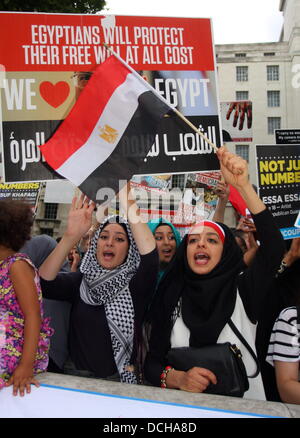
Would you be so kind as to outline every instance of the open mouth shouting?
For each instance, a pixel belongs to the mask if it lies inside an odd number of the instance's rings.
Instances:
[[[103,259],[107,262],[111,262],[115,256],[114,252],[110,251],[104,251],[103,254]]]
[[[162,255],[166,258],[171,258],[173,256],[174,252],[174,250],[170,248],[166,248],[168,249],[162,249],[161,251]]]
[[[210,256],[207,253],[203,252],[199,252],[194,255],[194,259],[196,264],[201,266],[206,265],[207,265],[210,260]]]
[[[97,244],[97,256],[98,262],[103,268],[108,269],[113,269],[122,264],[126,259],[128,252],[129,247],[128,238],[126,233],[121,225],[116,223],[112,223],[107,225],[100,234]]]

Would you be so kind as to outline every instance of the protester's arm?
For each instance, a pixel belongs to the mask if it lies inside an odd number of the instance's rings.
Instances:
[[[243,233],[243,238],[245,242],[247,250],[244,252],[244,256],[243,256],[245,264],[249,266],[253,260],[259,247],[259,246],[255,238],[256,234],[256,228],[252,219],[249,219],[245,217],[242,217],[239,222],[236,229],[242,231]]]
[[[155,292],[157,282],[159,262],[159,258],[158,253],[156,247],[153,251],[145,255],[141,256],[141,260],[138,269],[136,273],[133,277],[130,283],[130,291],[132,296],[136,314],[142,309],[144,315],[144,310],[147,309]],[[145,278],[147,280],[145,283]]]
[[[234,154],[229,153],[225,147],[221,147],[217,153],[220,161],[221,169],[224,178],[227,183],[233,185],[239,192],[245,201],[252,215],[257,232],[260,245],[251,264],[238,279],[238,288],[248,316],[252,322],[256,322],[263,305],[264,298],[271,285],[281,261],[285,250],[284,241],[272,215],[258,196],[248,178],[248,166],[246,161]]]
[[[266,209],[265,205],[256,193],[249,179],[248,169],[248,165],[246,161],[239,156],[229,152],[225,146],[220,147],[217,152],[220,163],[221,171],[226,183],[231,185],[235,187],[239,192],[245,201],[249,210],[253,214],[257,214]]]
[[[172,389],[179,389],[189,392],[201,393],[206,390],[210,383],[215,384],[217,383],[216,376],[208,369],[198,367],[194,367],[186,372],[174,369],[171,370],[167,373],[165,381],[166,387]],[[156,352],[153,349],[153,344],[151,339],[150,344],[150,350],[146,356],[145,365],[145,375],[147,380],[155,386],[161,386],[161,378],[165,366],[158,357]],[[157,347],[160,348],[161,346],[162,339],[158,339],[159,343]],[[152,327],[152,331],[157,328]]]
[[[245,241],[247,246],[247,250],[244,254],[243,258],[246,265],[249,266],[253,260],[259,247],[258,243],[256,241],[252,232],[250,231],[246,233],[245,237]]]
[[[156,247],[156,243],[153,235],[150,229],[147,224],[143,222],[140,216],[140,210],[136,203],[134,196],[133,189],[130,190],[130,185],[129,183],[123,187],[119,193],[119,200],[122,208],[125,212],[133,234],[136,244],[141,255],[145,255],[153,251]]]
[[[94,203],[89,201],[83,194],[80,198],[74,197],[72,203],[68,218],[67,228],[62,238],[55,248],[39,268],[39,275],[46,280],[53,280],[56,276],[65,260],[69,252],[80,239],[89,229],[92,223],[92,215],[95,207]]]
[[[149,338],[149,346],[144,365],[144,369],[146,380],[155,386],[161,386],[161,377],[166,366],[170,364],[167,363],[167,353],[171,347],[170,342],[171,329],[172,324],[166,323],[167,318],[163,318],[156,313],[155,311],[151,316],[149,324],[151,331]],[[218,383],[216,377],[210,370],[204,368],[194,367],[187,371],[182,371],[173,369],[167,373],[165,381],[167,388],[179,389],[190,392],[204,392],[210,383],[214,384]]]
[[[248,166],[246,161],[240,157],[227,151],[226,147],[221,147],[217,153],[220,161],[221,169],[225,181],[235,187],[244,199],[252,215],[253,220],[258,233],[258,240],[260,241],[259,253],[265,258],[261,266],[262,269],[266,269],[266,273],[272,273],[279,265],[285,249],[283,238],[271,214],[268,210],[263,202],[258,196],[248,178]]]
[[[54,280],[49,281],[45,280],[41,277],[41,283],[43,298],[54,300],[72,302],[76,299],[77,294],[82,278],[82,274],[78,270],[74,272],[63,273],[59,272]]]
[[[173,369],[167,374],[166,379],[166,384],[167,388],[174,389],[180,389],[189,392],[203,393],[206,390],[210,383],[214,384],[218,383],[216,377],[210,370],[203,368],[198,367],[194,367],[187,371],[181,371]]]
[[[291,266],[294,262],[300,258],[300,238],[293,238],[291,246],[288,252],[284,255],[283,260],[286,264],[287,267]]]
[[[34,379],[34,366],[40,333],[41,319],[40,308],[36,286],[34,280],[34,269],[25,261],[17,261],[10,267],[10,274],[19,305],[24,316],[24,340],[21,358],[15,370],[7,383],[7,387],[13,385],[13,395],[19,395],[24,396],[24,393],[30,393],[31,389],[31,384],[39,385],[38,381]]]
[[[218,188],[214,191],[218,196],[217,206],[216,207],[212,220],[216,222],[219,222],[224,223],[225,215],[225,211],[229,196],[229,187],[226,183],[220,182],[217,187]]]
[[[277,386],[282,402],[289,403],[300,404],[300,392],[299,371],[299,362],[290,362],[274,361]]]

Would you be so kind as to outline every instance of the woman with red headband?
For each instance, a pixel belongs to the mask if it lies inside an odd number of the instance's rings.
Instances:
[[[215,384],[218,378],[209,369],[194,367],[186,371],[174,370],[167,361],[167,353],[171,347],[199,347],[226,342],[236,344],[242,353],[248,376],[254,374],[257,368],[255,362],[249,352],[233,332],[228,323],[231,319],[255,352],[255,334],[258,317],[266,293],[276,273],[284,252],[284,243],[280,232],[277,228],[269,211],[257,195],[249,181],[247,162],[240,157],[229,152],[224,146],[217,151],[223,176],[226,182],[234,186],[245,200],[254,220],[260,241],[260,247],[250,267],[245,267],[242,253],[230,229],[224,224],[208,221],[196,224],[184,238],[174,258],[159,286],[156,300],[151,310],[152,326],[148,352],[145,363],[145,379],[155,386],[180,389],[191,392],[204,392],[210,384]],[[249,381],[249,390],[244,394],[244,398],[265,399],[264,389],[261,374]]]

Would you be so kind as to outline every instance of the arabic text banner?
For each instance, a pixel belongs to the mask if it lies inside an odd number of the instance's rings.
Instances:
[[[216,70],[212,39],[211,20],[204,18],[153,17],[23,13],[12,13],[0,12],[0,56],[4,78],[0,86],[2,115],[4,178],[6,182],[47,181],[62,178],[46,165],[39,151],[39,145],[46,142],[69,113],[82,90],[98,64],[102,63],[110,55],[102,43],[107,44],[148,81],[170,104],[181,112],[217,146],[221,144],[219,109],[217,99]],[[166,118],[140,171],[140,175],[193,172],[220,169],[214,152],[202,138],[176,116]]]

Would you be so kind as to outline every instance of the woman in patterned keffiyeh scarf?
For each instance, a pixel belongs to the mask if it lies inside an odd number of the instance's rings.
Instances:
[[[128,200],[127,186],[118,194],[121,204],[127,213],[127,219],[117,216],[111,216],[101,223],[93,237],[90,246],[83,259],[78,272],[60,274],[58,271],[61,263],[69,250],[90,227],[95,204],[82,197],[78,200],[74,198],[69,215],[67,228],[62,239],[40,268],[44,297],[72,301],[69,336],[71,370],[67,371],[73,374],[112,379],[127,383],[138,383],[137,357],[140,345],[142,320],[146,308],[155,288],[158,269],[158,258],[154,238],[146,223],[137,220],[138,210],[135,202]]]

